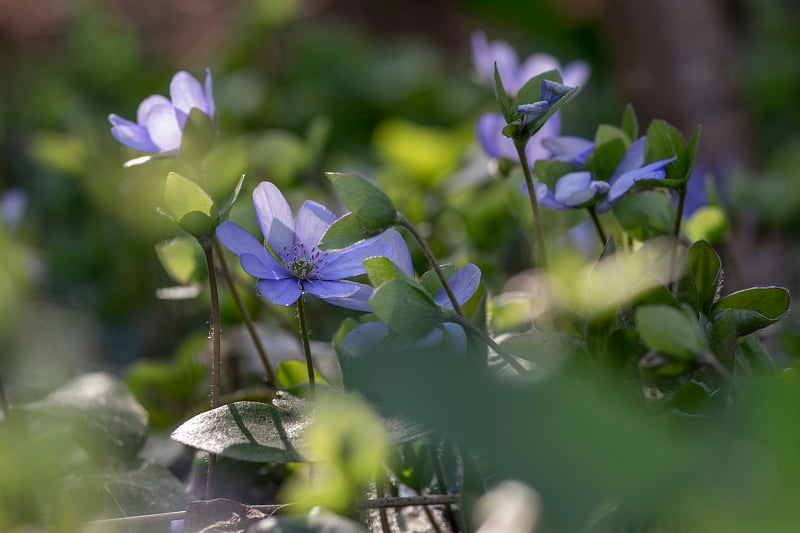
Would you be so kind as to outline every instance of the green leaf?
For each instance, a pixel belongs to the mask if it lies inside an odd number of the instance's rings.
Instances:
[[[138,461],[129,468],[118,467],[107,471],[81,475],[71,475],[64,482],[70,487],[69,496],[79,504],[85,498],[108,510],[109,518],[162,513],[185,509],[193,498],[186,490],[183,484],[165,467],[142,461]]]
[[[164,190],[164,198],[168,214],[179,226],[198,239],[212,235],[214,230],[214,221],[218,217],[216,205],[207,192],[196,183],[174,172],[170,172],[167,177]]]
[[[21,410],[48,418],[53,425],[64,424],[75,430],[80,441],[88,450],[103,453],[111,451],[125,457],[134,457],[144,444],[148,429],[148,416],[146,411],[135,399],[123,382],[109,374],[98,372],[76,377],[57,389],[41,400],[16,407]]]
[[[547,185],[552,191],[559,178],[576,170],[570,165],[560,161],[541,159],[534,162],[534,168],[535,174],[538,181]]]
[[[395,332],[402,335],[421,336],[429,332],[442,317],[441,312],[432,299],[425,291],[400,279],[394,279],[386,282],[376,289],[370,300],[370,304],[375,314]]]
[[[648,348],[657,352],[664,356],[684,361],[694,360],[709,349],[708,342],[704,333],[697,322],[691,319],[684,313],[672,307],[659,305],[653,306],[641,306],[635,310],[635,321],[640,333],[642,340]]]
[[[504,117],[507,123],[511,122],[515,119],[516,109],[512,109],[508,96],[503,85],[502,79],[500,77],[496,62],[494,68],[495,92],[495,96],[498,107],[501,113]]]
[[[217,224],[227,219],[228,216],[232,208],[240,193],[243,183],[245,179],[244,173],[239,180],[233,191],[225,204],[219,212],[217,219]]]
[[[689,141],[687,149],[687,159],[684,179],[687,181],[689,180],[693,171],[696,160],[699,145],[701,130],[701,126],[697,126],[693,132],[692,136]]]
[[[688,249],[686,259],[689,271],[694,283],[697,296],[697,310],[709,314],[713,303],[720,286],[722,273],[720,258],[706,241],[697,241]]]
[[[685,414],[696,416],[709,416],[712,407],[711,400],[708,392],[703,386],[696,382],[692,381],[688,381],[677,390],[667,402],[667,405]]]
[[[533,331],[507,337],[501,342],[501,346],[507,352],[534,362],[545,369],[556,370],[562,363],[564,358],[581,349],[582,345],[578,338],[554,331]]]
[[[192,108],[187,118],[183,131],[181,143],[180,154],[181,158],[194,163],[200,162],[213,146],[216,135],[215,127],[210,117],[203,112],[198,108]]]
[[[273,399],[272,404],[246,401],[235,402],[197,415],[182,424],[172,433],[171,438],[188,446],[234,459],[251,462],[297,462],[305,460],[303,456],[304,448],[301,436],[311,419],[311,410],[308,402],[289,396]]]
[[[335,221],[327,230],[320,241],[318,247],[323,250],[337,250],[346,248],[377,233],[366,228],[356,217],[353,213],[347,213]]]
[[[433,297],[443,288],[442,283],[434,269],[431,268],[421,276],[420,283],[426,292]],[[456,272],[455,265],[450,263],[439,265],[439,267],[445,278],[449,280]]]
[[[331,181],[335,190],[345,204],[363,226],[369,230],[377,231],[382,230],[392,225],[396,220],[397,212],[391,200],[384,192],[371,182],[358,175],[333,173],[329,172],[325,174]]]
[[[664,192],[656,190],[654,191],[644,191],[638,194],[628,194],[622,197],[618,203],[613,207],[614,216],[626,232],[630,234],[633,238],[642,241],[663,235],[669,234],[673,231],[675,212],[674,207],[670,199]]]
[[[363,263],[371,284],[375,287],[378,287],[387,281],[394,279],[401,279],[411,284],[421,288],[418,282],[406,273],[388,258],[383,256],[377,256],[366,259]]]
[[[639,128],[638,121],[633,105],[628,103],[625,108],[621,123],[622,130],[627,134],[630,139],[638,139],[638,132]]]
[[[180,237],[155,245],[157,255],[166,272],[178,283],[184,285],[188,285],[194,278],[195,273],[198,271],[198,259],[197,255],[198,249],[195,242],[185,237]]]
[[[598,147],[615,140],[621,140],[624,144],[624,150],[627,150],[632,141],[630,136],[622,129],[611,125],[602,124],[598,126],[595,135],[594,142],[596,147]]]
[[[728,222],[724,211],[721,207],[713,205],[708,205],[700,208],[693,213],[683,224],[683,231],[691,241],[705,240],[711,243],[718,243],[723,240],[728,229]]]
[[[665,121],[659,120],[653,120],[648,128],[645,149],[645,163],[650,163],[671,158],[677,156],[677,160],[666,166],[666,178],[676,179],[684,183],[689,178],[685,175],[688,164],[688,154],[685,140],[679,131]]]
[[[280,363],[276,371],[276,376],[280,389],[295,395],[305,396],[308,389],[308,368],[305,362],[294,360],[287,360]],[[315,384],[328,386],[329,384],[323,375],[318,372],[314,368]]]
[[[607,141],[603,144],[596,147],[586,164],[586,169],[594,173],[598,180],[608,181],[613,174],[617,166],[624,155],[626,150],[626,146],[624,140],[620,138],[615,138]]]
[[[745,336],[777,322],[785,315],[789,308],[790,298],[788,291],[781,287],[757,287],[736,292],[721,299],[713,306],[712,310],[715,321],[720,319],[723,314],[729,313],[733,315],[736,322],[736,328],[738,336]]]

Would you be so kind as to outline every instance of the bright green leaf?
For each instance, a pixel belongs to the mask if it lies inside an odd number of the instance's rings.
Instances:
[[[198,259],[197,255],[198,249],[195,242],[186,237],[179,237],[156,245],[156,253],[162,265],[168,274],[178,283],[183,285],[187,285],[194,279],[194,275],[198,270]]]
[[[629,102],[625,108],[621,123],[622,130],[627,134],[629,138],[633,140],[638,138],[638,132],[639,128],[638,121],[634,108]]]
[[[347,213],[335,221],[327,230],[320,241],[319,248],[323,250],[336,250],[345,248],[371,236],[376,233],[365,228],[361,222],[355,217],[353,213]]]
[[[636,194],[626,194],[613,208],[614,216],[626,232],[636,239],[642,241],[663,235],[669,234],[673,231],[675,212],[674,207],[669,197],[661,191],[646,191]]]
[[[164,199],[168,213],[178,225],[197,238],[212,235],[214,229],[213,222],[218,216],[215,203],[205,190],[196,183],[174,172],[170,172],[167,177],[164,190]]]
[[[728,222],[724,210],[718,206],[709,205],[701,207],[690,216],[683,224],[683,231],[690,240],[695,241],[703,240],[712,243],[718,243],[722,241],[728,229]]]
[[[345,204],[364,227],[375,231],[382,230],[392,225],[396,221],[397,212],[390,198],[378,187],[361,176],[349,174],[325,173],[331,181],[335,190]]]
[[[375,314],[394,331],[402,335],[421,336],[429,332],[441,318],[440,311],[429,295],[423,290],[400,279],[394,279],[386,282],[376,289],[370,300],[370,304]]]
[[[671,158],[677,156],[677,160],[666,166],[666,178],[672,178],[685,182],[687,178],[686,174],[688,153],[685,140],[679,131],[665,121],[659,120],[653,120],[648,128],[645,149],[645,163],[650,163]]]
[[[682,312],[672,307],[659,305],[653,306],[641,306],[635,310],[635,321],[643,342],[649,348],[664,356],[681,360],[694,360],[709,349],[708,343],[704,333],[697,322],[693,321]]]

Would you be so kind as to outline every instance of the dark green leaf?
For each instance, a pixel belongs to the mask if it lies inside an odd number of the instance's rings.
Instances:
[[[712,323],[711,330],[711,337],[710,342],[711,350],[715,357],[724,365],[730,369],[733,365],[738,338],[736,328],[736,322],[733,315],[725,313]]]
[[[642,241],[663,235],[669,234],[673,231],[675,212],[674,207],[668,196],[661,191],[644,191],[638,194],[626,194],[613,208],[614,215],[624,230],[636,239]]]
[[[629,102],[625,108],[621,123],[621,127],[631,140],[638,138],[638,120],[634,108]]]
[[[374,184],[359,175],[332,173],[325,173],[331,181],[335,190],[345,204],[364,227],[370,230],[377,231],[382,230],[392,225],[396,221],[397,212],[390,198]]]
[[[754,370],[764,371],[771,375],[776,375],[776,369],[775,364],[770,355],[756,338],[752,337],[747,337],[739,340],[739,346],[744,356]]]
[[[376,289],[370,300],[370,304],[375,314],[395,332],[402,335],[421,336],[429,332],[441,318],[440,311],[429,295],[423,290],[400,279],[394,279],[386,282]]]
[[[736,327],[738,336],[744,336],[775,323],[783,317],[788,310],[790,299],[788,291],[780,287],[757,287],[736,292],[721,299],[714,305],[712,311],[716,322],[725,312],[733,315],[736,322]]]
[[[336,250],[346,248],[377,233],[372,231],[364,227],[362,223],[355,217],[353,213],[348,213],[335,221],[327,230],[320,241],[319,248],[323,250]]]
[[[304,444],[301,438],[302,433],[311,421],[311,410],[308,402],[288,396],[274,399],[272,404],[244,401],[232,403],[200,414],[186,421],[173,432],[171,437],[185,445],[242,461],[259,462],[294,462],[303,461]]]
[[[643,342],[649,348],[664,356],[681,360],[694,360],[709,349],[708,342],[704,333],[697,322],[692,320],[682,312],[672,307],[659,305],[655,306],[641,306],[635,310],[635,321]]]
[[[688,161],[688,154],[685,140],[679,131],[665,121],[659,120],[653,120],[648,128],[645,149],[645,163],[651,163],[677,156],[677,160],[669,164],[666,168],[666,177],[678,180],[684,183],[687,179],[686,172]]]
[[[224,205],[220,211],[218,215],[217,223],[221,222],[227,219],[230,212],[240,193],[243,183],[245,179],[245,175],[243,174],[237,183],[233,191]]]
[[[688,415],[701,416],[706,416],[710,413],[711,407],[711,400],[708,392],[703,386],[696,382],[692,381],[688,381],[677,390],[667,402],[669,406]]]
[[[684,180],[688,181],[693,171],[696,160],[697,153],[699,145],[701,130],[701,126],[697,126],[694,131],[687,147],[687,159]]]
[[[630,146],[632,139],[624,130],[611,125],[601,124],[598,127],[595,133],[594,143],[597,148],[607,143],[617,140],[621,140],[624,144],[624,149],[626,149]]]
[[[512,122],[514,119],[516,113],[516,109],[511,109],[511,103],[506,92],[496,64],[495,62],[494,69],[495,91],[495,96],[498,107],[501,113],[504,117],[507,123]]]
[[[144,443],[148,429],[148,419],[147,412],[135,399],[123,382],[109,374],[100,372],[78,376],[40,400],[16,408],[50,418],[52,424],[65,424],[76,430],[83,445],[91,451],[107,452],[111,451],[127,457],[134,457]]]
[[[557,332],[551,331],[532,331],[527,333],[511,336],[504,339],[501,344],[506,353],[512,353],[517,356],[535,362],[537,366],[547,369],[554,370],[563,363],[565,357],[573,354],[582,348],[582,344],[578,338]]]
[[[603,144],[596,147],[586,164],[586,169],[594,173],[597,179],[607,181],[613,174],[616,168],[623,156],[626,150],[626,146],[624,140],[620,138],[615,138],[607,141]]]
[[[140,461],[130,468],[115,468],[108,471],[82,475],[72,475],[65,480],[70,489],[70,497],[79,500],[86,498],[97,502],[109,512],[108,518],[162,513],[185,509],[192,499],[185,487],[171,472],[164,467]]]
[[[720,286],[722,273],[720,258],[706,241],[697,241],[688,249],[686,259],[688,268],[693,280],[697,295],[697,310],[709,314],[711,308]]]

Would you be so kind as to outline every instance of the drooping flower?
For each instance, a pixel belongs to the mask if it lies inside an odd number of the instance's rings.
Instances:
[[[494,87],[494,66],[496,65],[506,90],[511,95],[515,95],[527,81],[537,75],[550,70],[557,70],[561,72],[564,83],[570,86],[581,86],[587,81],[591,73],[591,69],[585,61],[573,61],[562,67],[557,59],[549,54],[539,53],[530,56],[520,64],[518,53],[507,43],[500,40],[489,42],[485,34],[477,32],[472,35],[471,40],[474,66],[481,80],[489,87]]]
[[[382,322],[374,321],[359,324],[344,337],[343,349],[351,356],[361,356],[373,350],[383,342],[390,338],[391,332],[388,326]],[[467,349],[467,338],[462,326],[452,322],[444,322],[440,324],[432,325],[431,329],[423,338],[415,339],[411,346],[419,348],[441,346],[445,343],[454,353],[465,354]],[[481,273],[479,267],[469,262],[447,280],[459,305],[465,304],[474,294],[480,285]],[[433,297],[433,301],[438,305],[446,309],[453,310],[452,303],[443,287]],[[413,277],[413,269],[403,269],[406,273]]]
[[[298,211],[296,221],[285,198],[275,185],[269,182],[261,182],[253,193],[253,201],[258,223],[265,240],[266,246],[237,224],[226,221],[217,228],[216,235],[225,246],[239,257],[242,268],[257,279],[258,292],[272,303],[285,306],[294,304],[304,291],[340,307],[364,311],[370,311],[368,301],[373,291],[373,287],[346,279],[366,273],[362,261],[373,256],[386,256],[403,269],[412,269],[410,255],[401,235],[392,229],[340,251],[322,251],[318,246],[321,239],[336,217],[331,211],[316,202],[306,201]]]
[[[597,204],[597,212],[604,212],[610,210],[619,199],[639,181],[648,180],[658,180],[666,177],[666,166],[675,161],[677,157],[661,160],[644,166],[646,137],[644,136],[632,143],[618,164],[609,180],[609,188],[606,197]]]
[[[138,107],[136,123],[114,114],[109,114],[109,120],[112,125],[112,134],[121,144],[141,152],[156,154],[177,154],[181,146],[184,128],[191,110],[196,107],[213,121],[215,113],[215,103],[213,97],[211,72],[207,68],[204,86],[188,72],[180,71],[174,75],[170,84],[170,94],[171,100],[161,95],[152,95],[144,99]]]
[[[618,164],[608,182],[593,179],[591,172],[585,171],[567,173],[557,180],[553,192],[545,184],[539,183],[535,184],[534,189],[539,204],[551,209],[562,210],[586,206],[598,200],[597,212],[607,212],[635,183],[642,180],[662,179],[666,176],[665,167],[677,158],[665,159],[644,166],[644,152],[646,137],[642,136],[630,146]],[[594,143],[575,137],[559,137],[554,139],[550,139],[544,144],[557,156],[553,159],[566,162],[578,168],[583,168],[594,147]],[[521,188],[528,195],[527,187],[522,183]]]

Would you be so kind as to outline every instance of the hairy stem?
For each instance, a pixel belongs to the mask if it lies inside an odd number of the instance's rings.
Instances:
[[[218,240],[215,239],[215,244],[223,274],[225,277],[238,310],[242,318],[246,328],[252,339],[257,352],[266,372],[268,383],[272,388],[277,390],[278,386],[275,372],[270,362],[266,351],[256,330],[249,313],[244,305],[237,288],[226,261],[223,250]]]
[[[523,142],[515,140],[514,142],[525,179],[532,212],[538,248],[539,262],[542,269],[548,270],[548,263],[545,239],[540,214],[538,202],[535,192],[534,182],[532,174],[528,164],[525,148],[527,141]]]
[[[448,281],[440,267],[435,257],[422,236],[415,227],[404,215],[400,214],[398,220],[398,224],[407,229],[411,234],[419,245],[429,263],[434,270],[442,285],[448,297],[453,308],[457,314],[463,317],[464,314]]]
[[[309,337],[303,300],[303,295],[301,294],[297,301],[297,306],[298,318],[300,329],[300,334],[303,346],[307,366],[310,394],[312,398],[315,396],[315,378],[313,362],[310,349]]]
[[[213,409],[219,406],[220,382],[220,362],[221,358],[220,351],[220,341],[221,329],[218,292],[213,252],[213,240],[206,243],[201,243],[204,253],[208,275],[211,298],[211,322],[210,333],[212,340],[212,358],[211,362],[212,382],[210,407]],[[214,482],[216,466],[216,454],[209,454],[206,489],[206,499],[212,499],[214,495]]]

